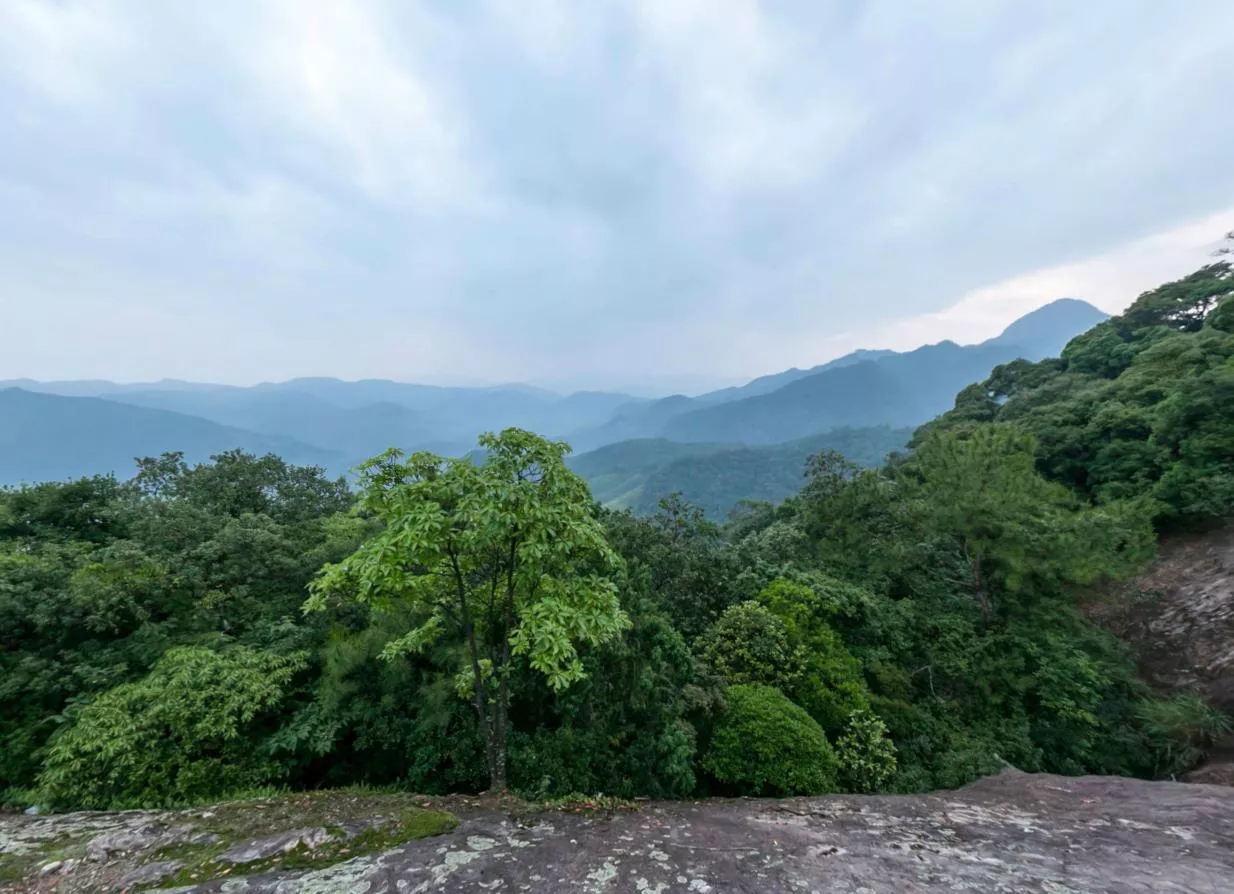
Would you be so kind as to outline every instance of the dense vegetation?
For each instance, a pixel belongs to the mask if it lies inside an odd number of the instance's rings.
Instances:
[[[1234,503],[1234,305],[1234,279],[1229,262],[1219,262],[1141,296],[1123,315],[1104,322],[1070,342],[1059,357],[1035,363],[1019,361],[996,367],[987,380],[961,391],[954,409],[939,419],[934,428],[962,433],[993,422],[1011,423],[1034,437],[1037,467],[1044,476],[1062,483],[1087,502],[1102,504],[1138,498],[1147,499],[1160,527],[1192,526],[1227,514]]]
[[[1022,769],[1163,776],[1188,768],[1223,722],[1195,698],[1156,695],[1137,679],[1129,650],[1079,611],[1086,589],[1134,573],[1152,556],[1156,526],[1197,525],[1234,513],[1234,338],[1231,269],[1221,263],[1142,297],[1127,313],[1075,339],[1057,360],[1009,363],[958,396],[955,409],[916,436],[912,453],[865,471],[830,451],[812,457],[800,492],[780,504],[747,504],[721,527],[681,498],[667,498],[650,517],[595,506],[558,445],[515,428],[484,440],[477,461],[388,453],[367,464],[357,493],[318,470],[233,451],[193,466],[174,454],[142,461],[133,481],[99,477],[0,491],[0,788],[11,803],[101,807],[198,801],[251,785],[392,784],[424,793],[509,786],[534,797],[579,791],[623,796],[912,790],[959,785],[1008,761]]]
[[[912,435],[911,429],[892,429],[885,427],[843,428],[785,443],[750,448],[732,444],[681,443],[660,439],[642,439],[621,442],[570,458],[568,465],[586,479],[595,498],[609,508],[632,509],[639,515],[654,514],[662,497],[679,493],[712,520],[722,521],[737,504],[745,500],[777,503],[799,491],[806,459],[820,452],[836,451],[860,467],[880,466],[892,452],[903,449]]]

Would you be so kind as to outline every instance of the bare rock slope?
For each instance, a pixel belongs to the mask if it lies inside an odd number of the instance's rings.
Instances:
[[[1173,690],[1195,689],[1216,706],[1234,715],[1234,523],[1203,534],[1181,535],[1161,540],[1159,559],[1136,582],[1148,598],[1139,619],[1143,627],[1138,631],[1127,631],[1141,646],[1143,670],[1157,683]]]
[[[662,803],[592,816],[563,813],[512,814],[490,808],[464,812],[458,829],[320,868],[233,875],[173,890],[188,892],[460,892],[640,892],[654,894],[726,892],[955,892],[1234,892],[1234,788],[1094,777],[1069,778],[1008,772],[957,791],[927,795]],[[0,818],[0,843],[22,842],[30,817]],[[71,876],[46,875],[24,883],[21,890],[69,890]],[[166,815],[173,826],[186,824],[183,815]],[[93,828],[105,828],[104,816],[93,815]]]

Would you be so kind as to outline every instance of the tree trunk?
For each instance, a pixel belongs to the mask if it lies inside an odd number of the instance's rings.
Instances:
[[[490,791],[496,794],[503,794],[508,791],[507,774],[507,714],[505,705],[501,703],[503,699],[498,699],[499,704],[495,706],[494,715],[493,746],[492,750],[493,758],[490,768]]]

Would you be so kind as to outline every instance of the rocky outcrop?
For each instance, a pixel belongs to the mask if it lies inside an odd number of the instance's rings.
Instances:
[[[460,811],[463,821],[456,830],[312,870],[243,875],[243,871],[175,891],[325,894],[330,892],[479,894],[483,892],[640,892],[644,894],[782,894],[817,891],[869,894],[923,892],[1088,892],[1229,892],[1234,878],[1234,788],[1096,777],[1072,778],[1007,772],[958,791],[917,796],[837,796],[805,799],[657,803],[593,816],[559,812],[520,813],[487,806]],[[19,841],[24,817],[0,818],[0,835]],[[27,890],[53,890],[36,877]]]
[[[1234,715],[1234,526],[1229,525],[1214,531],[1163,538],[1158,559],[1136,582],[1143,596],[1129,637],[1140,649],[1142,667],[1148,678],[1167,690],[1197,690],[1213,705]]]

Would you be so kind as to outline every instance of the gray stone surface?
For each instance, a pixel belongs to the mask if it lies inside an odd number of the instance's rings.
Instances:
[[[180,871],[184,865],[182,861],[158,861],[144,864],[130,871],[123,876],[117,887],[121,890],[125,890],[137,885],[147,885],[159,882],[168,877]]]
[[[161,822],[149,822],[125,827],[94,836],[87,845],[86,852],[88,859],[101,862],[116,854],[133,853],[201,840],[190,824],[171,825]]]
[[[283,852],[291,851],[301,846],[311,850],[330,840],[330,834],[325,828],[302,828],[235,845],[218,857],[222,861],[237,864],[248,863],[267,858]]]
[[[199,892],[419,894],[501,892],[638,892],[642,894],[682,894],[838,892],[865,894],[924,892],[1038,892],[1046,894],[1181,892],[1215,894],[1234,892],[1234,790],[1221,787],[1094,777],[1069,778],[1008,772],[956,792],[925,795],[651,804],[639,811],[592,818],[569,814],[548,814],[519,823],[505,816],[482,813],[466,818],[457,831],[316,871],[230,879],[181,890]]]
[[[1153,682],[1170,691],[1198,691],[1213,704],[1234,715],[1234,522],[1218,530],[1165,537],[1160,542],[1158,560],[1134,582],[1151,596],[1130,619],[1127,629],[1117,631],[1139,648],[1143,673]]]

